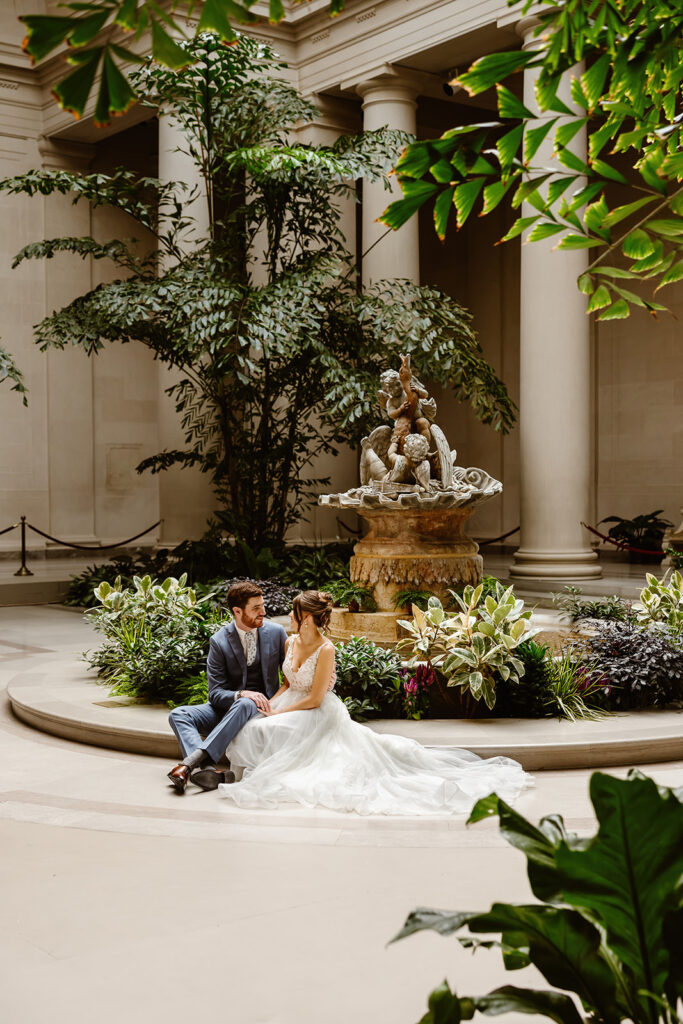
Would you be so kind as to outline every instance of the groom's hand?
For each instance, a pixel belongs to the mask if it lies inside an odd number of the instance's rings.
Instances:
[[[253,701],[261,712],[266,715],[270,714],[270,705],[268,700],[264,693],[256,691],[243,690],[241,693],[241,698],[243,699],[247,698]]]

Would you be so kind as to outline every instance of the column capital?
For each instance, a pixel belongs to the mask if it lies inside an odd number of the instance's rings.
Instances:
[[[424,85],[423,78],[420,73],[405,69],[389,64],[383,64],[367,72],[363,73],[361,77],[341,83],[342,90],[353,90],[367,102],[407,102],[416,105],[417,96]]]
[[[515,32],[523,41],[522,49],[530,47],[537,37],[534,34],[536,29],[541,23],[539,18],[533,14],[524,17],[517,21],[514,26]]]
[[[57,169],[80,172],[84,172],[88,170],[96,152],[96,146],[88,144],[48,137],[43,135],[39,137],[37,145],[43,168],[50,169]]]

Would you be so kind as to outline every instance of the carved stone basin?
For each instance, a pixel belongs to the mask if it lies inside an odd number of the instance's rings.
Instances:
[[[355,546],[350,565],[351,580],[372,589],[379,611],[394,611],[394,596],[403,589],[428,590],[443,598],[448,598],[447,590],[458,584],[469,583],[476,585],[482,577],[483,564],[476,542],[464,534],[463,525],[473,512],[472,507],[443,509],[361,509],[357,513],[370,524],[368,534]]]

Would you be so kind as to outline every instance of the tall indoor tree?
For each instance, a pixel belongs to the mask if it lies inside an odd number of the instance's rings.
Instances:
[[[185,449],[161,452],[138,467],[159,471],[171,465],[197,465],[211,476],[225,528],[251,545],[281,547],[288,529],[302,516],[326,481],[311,476],[310,466],[319,453],[334,453],[341,443],[357,443],[375,421],[378,371],[409,352],[416,372],[454,390],[456,398],[469,401],[478,417],[498,430],[509,430],[515,410],[504,386],[482,356],[468,313],[448,295],[404,281],[383,281],[362,292],[339,226],[341,200],[355,196],[355,179],[383,180],[407,138],[389,130],[342,137],[331,147],[293,143],[294,126],[314,116],[315,109],[275,74],[282,65],[266,47],[242,36],[238,46],[226,47],[212,34],[188,44],[194,62],[182,74],[148,61],[136,75],[136,88],[145,101],[174,118],[205,183],[209,213],[209,235],[200,245],[188,240],[188,207],[178,183],[136,178],[130,171],[83,175],[60,171],[32,172],[0,182],[0,189],[10,193],[73,193],[74,200],[122,208],[156,237],[159,248],[143,256],[117,238],[101,243],[90,237],[51,239],[29,245],[18,254],[15,264],[61,252],[113,261],[122,272],[118,280],[99,286],[46,317],[36,328],[35,340],[42,349],[75,345],[94,355],[108,342],[140,342],[181,375],[170,389],[185,430]]]

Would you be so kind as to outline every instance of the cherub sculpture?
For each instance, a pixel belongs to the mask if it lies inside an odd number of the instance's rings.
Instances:
[[[436,401],[429,397],[427,390],[412,374],[409,356],[402,356],[399,371],[391,370],[384,371],[380,377],[381,389],[378,393],[380,406],[394,422],[394,427],[388,457],[390,465],[398,454],[403,454],[404,440],[410,432],[421,434],[427,441],[428,446],[431,445],[430,421],[434,420],[436,412]]]
[[[380,405],[394,426],[378,426],[361,443],[362,450],[360,472],[362,486],[374,481],[387,483],[404,484],[414,481],[421,490],[430,490],[430,482],[443,488],[451,487],[453,475],[452,456],[444,434],[434,422],[436,411],[436,401],[430,398],[426,389],[412,373],[409,356],[402,356],[400,370],[385,370],[380,377],[381,389],[378,393]]]

